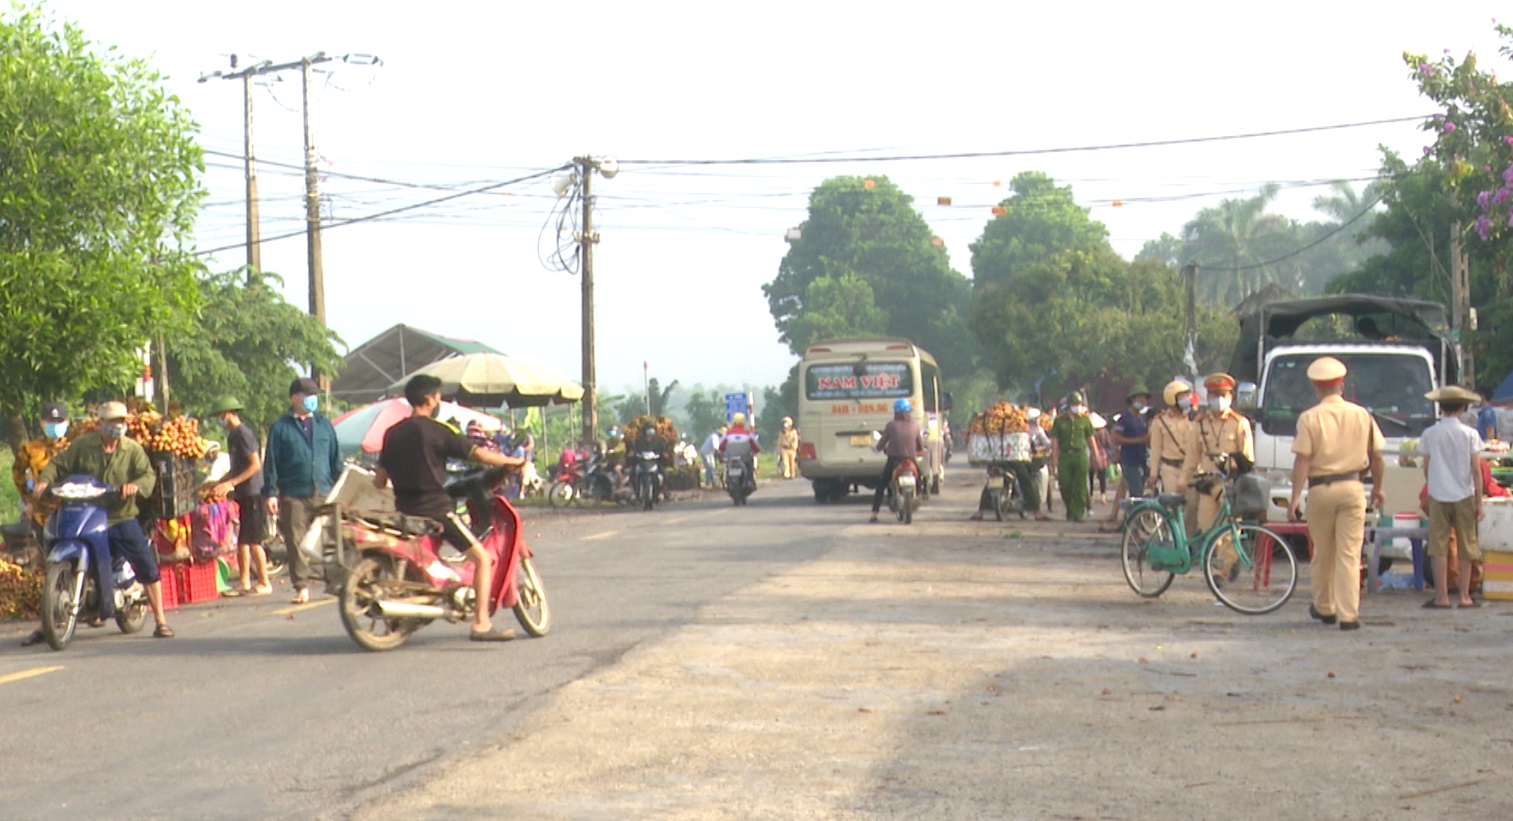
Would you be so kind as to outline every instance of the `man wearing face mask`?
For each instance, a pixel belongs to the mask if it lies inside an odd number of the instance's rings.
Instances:
[[[102,590],[110,590],[114,582],[114,559],[122,558],[129,561],[138,581],[146,586],[156,625],[154,637],[171,638],[174,634],[167,624],[162,605],[160,574],[156,558],[137,519],[137,499],[150,496],[156,484],[156,475],[142,446],[126,436],[128,411],[122,402],[105,402],[99,410],[100,430],[80,436],[42,470],[34,492],[35,498],[42,498],[47,487],[59,477],[86,475],[119,489],[101,500],[107,516],[110,555],[95,557],[97,582]],[[98,619],[90,626],[99,626],[114,615],[114,597],[109,595],[100,595]]]
[[[281,417],[269,428],[263,468],[263,495],[268,513],[277,517],[277,527],[286,547],[291,583],[294,589],[293,603],[308,602],[309,562],[298,548],[308,532],[316,511],[342,471],[336,433],[330,420],[319,412],[319,388],[313,379],[299,378],[290,385],[290,412]]]
[[[1091,489],[1087,480],[1091,455],[1090,450],[1096,448],[1095,432],[1082,392],[1072,392],[1067,412],[1057,417],[1050,433],[1054,448],[1054,458],[1058,468],[1058,479],[1067,520],[1074,522],[1081,522],[1090,504]]]
[[[1208,392],[1208,409],[1192,423],[1185,448],[1186,454],[1177,492],[1185,492],[1195,473],[1219,471],[1214,457],[1223,454],[1240,454],[1252,464],[1255,457],[1252,432],[1249,420],[1231,408],[1236,381],[1227,373],[1214,373],[1205,378],[1204,385]],[[1200,530],[1207,529],[1218,515],[1224,488],[1221,481],[1206,489],[1198,488],[1198,526]],[[1219,555],[1215,565],[1216,570],[1228,569],[1236,557],[1227,537],[1215,547]]]
[[[61,404],[51,403],[43,406],[40,422],[43,435],[24,444],[13,460],[13,479],[23,506],[23,514],[28,518],[38,543],[42,544],[44,524],[57,503],[49,498],[33,501],[33,489],[46,465],[58,454],[67,448],[68,421],[66,408]],[[22,641],[22,646],[31,646],[41,642],[44,638],[42,631],[36,630]]]
[[[1188,440],[1193,422],[1189,419],[1191,387],[1187,382],[1177,379],[1167,384],[1162,393],[1168,408],[1155,417],[1150,425],[1150,459],[1153,472],[1159,481],[1162,492],[1175,493],[1183,483],[1183,468],[1186,458]],[[1197,532],[1198,502],[1196,493],[1189,491],[1184,515],[1189,537]]]

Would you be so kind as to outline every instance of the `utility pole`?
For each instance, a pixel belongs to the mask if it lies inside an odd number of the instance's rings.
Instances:
[[[304,135],[307,241],[307,262],[309,273],[309,311],[325,326],[326,322],[321,249],[317,154],[314,144],[310,113],[310,91],[313,66],[338,60],[348,64],[378,66],[383,62],[374,55],[352,53],[331,57],[322,51],[298,60],[275,64],[269,59],[238,70],[233,56],[231,72],[216,71],[199,77],[199,83],[214,78],[243,80],[245,100],[245,153],[248,206],[248,266],[260,269],[260,236],[258,226],[257,190],[252,142],[252,120],[251,79],[256,76],[297,69],[302,73],[303,128]]]
[[[310,114],[310,90],[312,65],[330,60],[322,53],[301,60],[302,85],[306,215],[307,225],[307,262],[309,281],[309,312],[325,327],[326,321],[321,244],[320,206],[317,169],[317,154],[313,139]],[[312,376],[319,378],[319,374],[312,372]]]
[[[1460,384],[1472,388],[1476,385],[1474,356],[1469,349],[1470,313],[1469,264],[1463,241],[1463,224],[1457,220],[1452,223],[1450,235],[1450,273],[1452,293],[1452,338],[1454,343]]]
[[[591,183],[594,166],[592,157],[586,155],[575,158],[582,187],[582,222],[579,240],[581,249],[582,329],[583,437],[585,444],[597,442],[597,397],[594,347],[595,343],[593,301],[593,246],[599,240],[592,227],[592,202]]]
[[[1195,380],[1198,376],[1196,358],[1196,279],[1199,265],[1194,261],[1190,261],[1184,266],[1182,273],[1184,288],[1185,316],[1186,329],[1184,353],[1184,363]]]
[[[244,167],[246,198],[246,225],[248,280],[250,285],[254,271],[261,272],[259,199],[253,138],[253,117],[252,74],[244,73],[242,77],[244,96]],[[236,68],[236,57],[232,55],[232,68]]]

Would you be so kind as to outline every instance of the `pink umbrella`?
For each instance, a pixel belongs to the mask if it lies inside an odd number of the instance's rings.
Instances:
[[[370,453],[381,452],[384,434],[393,426],[412,414],[411,405],[402,397],[383,400],[344,413],[332,420],[338,436],[339,450],[346,455],[359,450]],[[493,433],[501,429],[502,423],[499,419],[449,402],[443,402],[436,418],[444,421],[455,418],[464,424],[474,420],[478,421],[486,432]]]

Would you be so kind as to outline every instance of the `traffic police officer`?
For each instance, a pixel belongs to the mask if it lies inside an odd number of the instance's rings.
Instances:
[[[1167,408],[1150,422],[1150,455],[1152,475],[1158,477],[1163,492],[1174,493],[1182,483],[1182,470],[1186,455],[1186,446],[1192,424],[1187,415],[1188,399],[1191,393],[1191,386],[1181,379],[1169,382],[1162,391]],[[1185,514],[1189,535],[1197,531],[1197,495],[1189,491]]]
[[[1185,492],[1195,474],[1201,472],[1219,472],[1215,457],[1221,454],[1241,454],[1253,464],[1255,456],[1250,421],[1231,408],[1236,381],[1228,373],[1215,373],[1205,377],[1204,385],[1208,393],[1208,410],[1192,422],[1185,448],[1185,456],[1177,492]],[[1223,494],[1223,483],[1216,483],[1204,491],[1198,490],[1198,528],[1205,531],[1217,517]],[[1226,536],[1215,548],[1219,553],[1216,569],[1229,568],[1236,557],[1233,547]]]
[[[1336,357],[1320,357],[1306,371],[1320,402],[1299,415],[1293,449],[1295,456],[1288,519],[1292,522],[1301,521],[1300,499],[1305,482],[1309,492],[1307,525],[1313,549],[1311,564],[1312,601],[1309,615],[1329,625],[1338,621],[1342,631],[1359,628],[1360,564],[1367,503],[1361,476],[1369,468],[1373,484],[1371,503],[1377,509],[1384,507],[1382,433],[1367,409],[1343,399],[1343,382],[1348,370]]]

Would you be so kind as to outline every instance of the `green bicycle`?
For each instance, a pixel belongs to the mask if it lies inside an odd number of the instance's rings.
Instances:
[[[1124,575],[1131,588],[1143,598],[1159,597],[1171,584],[1176,574],[1185,574],[1198,563],[1209,587],[1221,603],[1242,614],[1257,615],[1275,611],[1288,601],[1296,587],[1298,572],[1296,556],[1285,538],[1259,524],[1236,522],[1230,504],[1232,485],[1216,472],[1195,475],[1193,485],[1201,492],[1207,492],[1219,482],[1226,483],[1219,512],[1208,530],[1189,538],[1184,517],[1185,495],[1168,493],[1136,502],[1125,516],[1121,552]]]

